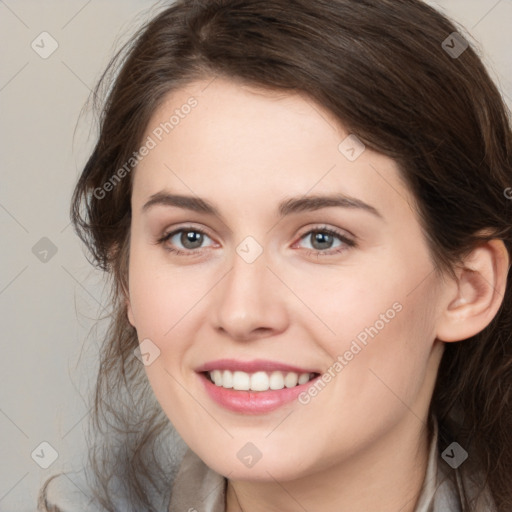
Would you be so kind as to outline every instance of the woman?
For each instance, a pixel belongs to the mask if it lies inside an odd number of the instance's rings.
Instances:
[[[95,427],[104,434],[92,451],[94,505],[107,510],[179,510],[214,512],[378,510],[382,512],[512,511],[512,365],[510,256],[512,249],[512,205],[508,192],[512,179],[512,138],[506,107],[477,55],[450,21],[419,0],[186,1],[182,0],[155,17],[130,45],[105,103],[98,142],[76,186],[72,212],[75,226],[97,263],[112,278],[114,315],[103,349],[95,403]],[[185,443],[177,465],[169,468],[171,423]],[[40,507],[51,508],[43,488]]]

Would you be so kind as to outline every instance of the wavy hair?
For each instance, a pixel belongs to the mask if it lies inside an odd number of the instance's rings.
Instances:
[[[100,112],[98,140],[73,192],[71,216],[76,231],[90,252],[92,263],[104,271],[111,281],[112,322],[103,342],[91,423],[98,438],[89,453],[94,500],[108,511],[120,510],[115,500],[125,498],[127,511],[167,510],[173,472],[169,464],[168,438],[172,428],[153,396],[142,366],[132,354],[138,343],[135,329],[127,321],[126,301],[132,172],[102,198],[97,193],[139,148],[148,120],[169,93],[196,80],[220,76],[272,90],[302,93],[332,113],[350,132],[355,133],[368,147],[396,160],[402,178],[416,198],[419,220],[436,267],[451,274],[467,254],[481,243],[494,238],[501,239],[512,257],[512,200],[506,196],[512,184],[512,136],[509,110],[472,44],[456,57],[442,44],[453,32],[465,33],[453,20],[419,0],[178,0],[151,19],[113,59],[93,92]],[[512,278],[509,271],[505,296],[498,312],[486,329],[464,342],[446,344],[430,407],[439,424],[439,450],[455,440],[471,454],[462,468],[479,468],[500,512],[512,511]],[[47,484],[40,493],[40,509],[53,511],[46,496]],[[462,489],[463,510],[471,512],[475,506]]]

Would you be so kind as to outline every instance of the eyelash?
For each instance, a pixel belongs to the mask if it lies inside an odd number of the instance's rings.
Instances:
[[[299,239],[299,242],[314,233],[323,233],[338,238],[344,245],[335,249],[323,250],[313,250],[307,249],[307,255],[310,256],[333,255],[341,253],[351,248],[357,247],[356,242],[337,231],[326,226],[316,228],[312,229],[302,235]],[[193,232],[205,235],[211,238],[206,232],[201,229],[193,227],[182,227],[169,233],[165,234],[156,241],[157,244],[163,245],[176,234],[183,232]],[[184,251],[167,246],[166,245],[165,250],[178,256],[187,256],[189,257],[200,256],[202,252],[201,249],[195,249]]]

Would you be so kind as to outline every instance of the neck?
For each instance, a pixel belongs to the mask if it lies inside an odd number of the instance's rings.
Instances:
[[[335,510],[349,510],[353,512],[366,512],[370,510],[379,510],[379,512],[414,512],[425,477],[428,460],[429,438],[426,424],[420,422],[413,414],[407,414],[406,420],[370,446],[362,453],[315,473],[299,479],[280,482],[274,479],[267,481],[228,481],[226,500],[226,512],[295,512],[299,510],[315,510],[315,512],[331,512]]]

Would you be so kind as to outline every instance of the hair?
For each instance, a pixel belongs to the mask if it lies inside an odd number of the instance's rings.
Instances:
[[[222,77],[267,90],[301,94],[331,112],[347,130],[356,134],[368,147],[395,160],[402,178],[415,197],[418,218],[437,271],[454,276],[455,269],[474,248],[492,239],[501,239],[512,256],[512,201],[505,196],[512,179],[512,140],[510,112],[472,44],[455,59],[441,45],[452,32],[462,32],[455,22],[420,0],[179,0],[148,21],[112,59],[94,91],[95,105],[100,106],[99,137],[74,190],[71,212],[75,230],[88,249],[92,262],[111,279],[111,323],[102,346],[91,424],[102,434],[89,455],[94,477],[94,499],[108,511],[116,510],[114,495],[125,496],[131,507],[123,510],[166,510],[173,474],[159,455],[172,426],[155,401],[142,364],[132,355],[138,344],[136,331],[128,322],[126,304],[133,171],[110,190],[104,199],[95,194],[136,152],[152,115],[169,93],[198,80]],[[488,486],[499,512],[512,511],[512,288],[510,271],[501,307],[488,326],[470,339],[445,346],[428,415],[436,415],[439,427],[439,453],[454,440],[470,453],[461,470],[478,469],[483,476],[481,488]],[[464,512],[476,510],[475,502],[464,488],[460,491]],[[39,497],[42,510],[59,510],[48,506],[45,485]]]

